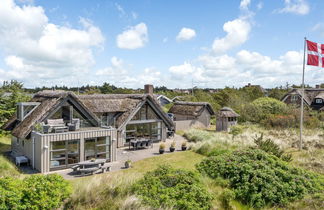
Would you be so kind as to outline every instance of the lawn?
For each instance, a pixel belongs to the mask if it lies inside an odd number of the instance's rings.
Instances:
[[[7,176],[20,176],[20,173],[17,167],[11,162],[2,154],[5,152],[10,151],[11,145],[10,145],[11,143],[10,136],[3,136],[1,137],[0,138],[0,177]]]
[[[86,177],[71,180],[72,185],[73,183],[74,192],[71,199],[67,205],[68,208],[77,209],[106,208],[109,206],[109,209],[130,208],[138,208],[141,206],[136,198],[131,194],[131,185],[148,171],[156,169],[158,165],[168,164],[173,167],[191,170],[195,170],[195,164],[199,163],[202,160],[203,156],[190,151],[178,152],[154,157],[146,159],[133,163],[133,167],[129,169],[112,172]]]

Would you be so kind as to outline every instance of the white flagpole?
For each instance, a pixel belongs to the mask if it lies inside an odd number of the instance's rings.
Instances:
[[[301,95],[301,99],[300,116],[300,137],[299,150],[302,150],[302,142],[303,126],[303,119],[304,103],[304,82],[305,66],[306,50],[306,36],[304,39],[304,51],[303,66],[302,83],[301,91],[302,91]]]

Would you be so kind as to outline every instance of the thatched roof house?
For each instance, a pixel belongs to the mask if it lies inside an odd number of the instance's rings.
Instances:
[[[178,101],[174,103],[174,105],[170,108],[169,113],[173,114],[176,125],[176,129],[179,130],[183,130],[188,129],[191,127],[201,127],[205,128],[209,126],[210,122],[211,116],[215,114],[210,104],[206,102],[190,102]]]
[[[304,104],[309,107],[310,107],[315,110],[322,110],[322,109],[324,106],[324,89],[322,88],[305,88],[304,93]],[[287,104],[292,104],[298,106],[300,106],[301,102],[302,90],[298,88],[295,88],[288,92],[282,99],[283,102]]]
[[[200,116],[205,109],[212,115],[214,115],[215,114],[210,104],[206,102],[192,102],[178,101],[174,103],[174,105],[170,108],[169,112],[174,114],[177,115],[182,115],[195,117]]]
[[[169,117],[163,111],[154,99],[150,95],[146,94],[96,94],[92,95],[81,95],[77,97],[86,105],[86,107],[98,116],[104,113],[116,113],[116,125],[115,123],[116,128],[120,129],[127,124],[136,113],[145,103],[149,103],[153,107],[156,112],[166,123],[169,128],[173,127],[173,124]]]
[[[18,138],[25,138],[29,135],[36,123],[41,122],[50,117],[51,114],[66,102],[69,101],[77,107],[85,115],[94,126],[99,126],[99,118],[88,109],[78,98],[73,92],[45,90],[37,93],[33,97],[30,102],[37,102],[40,104],[27,116],[21,121],[17,118],[17,114],[13,115],[3,127],[3,129],[8,130],[12,130],[12,135]]]

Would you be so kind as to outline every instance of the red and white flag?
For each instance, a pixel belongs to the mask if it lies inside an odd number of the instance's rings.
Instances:
[[[315,66],[324,67],[324,44],[321,44],[309,41],[310,40],[306,40],[307,44],[307,55],[308,53],[307,65],[311,65]]]

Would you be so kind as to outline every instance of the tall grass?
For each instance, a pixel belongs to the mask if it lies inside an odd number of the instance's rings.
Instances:
[[[202,160],[203,156],[189,151],[184,152],[180,152],[158,156],[142,160],[134,163],[132,168],[93,176],[80,178],[72,180],[71,181],[73,185],[74,192],[70,200],[66,204],[65,208],[70,209],[146,209],[150,209],[149,207],[143,206],[136,196],[133,194],[131,186],[147,172],[155,169],[160,165],[169,164],[173,167],[195,170],[195,165]]]
[[[5,152],[10,151],[11,147],[11,143],[10,136],[1,136],[0,139],[0,177],[11,176],[20,176],[20,173],[17,167],[2,154]]]

